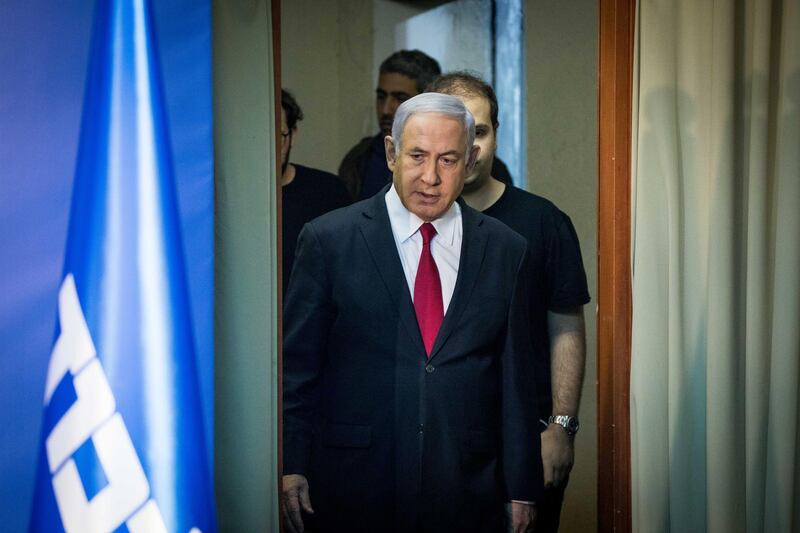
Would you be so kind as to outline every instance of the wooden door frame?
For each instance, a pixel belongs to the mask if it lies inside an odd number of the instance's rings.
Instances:
[[[598,163],[599,167],[598,210],[598,316],[597,324],[598,360],[598,532],[630,533],[632,526],[631,491],[630,410],[631,302],[631,160],[633,52],[636,0],[599,0],[598,104],[599,110]]]

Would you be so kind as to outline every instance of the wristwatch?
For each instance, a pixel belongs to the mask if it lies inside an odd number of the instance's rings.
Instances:
[[[577,417],[570,416],[566,415],[553,415],[548,418],[548,424],[557,423],[555,424],[561,425],[570,436],[574,435],[578,432],[580,425]]]

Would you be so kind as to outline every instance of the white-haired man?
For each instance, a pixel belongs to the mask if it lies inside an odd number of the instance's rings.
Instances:
[[[500,223],[456,201],[476,158],[474,120],[458,98],[429,92],[407,100],[398,109],[385,145],[387,161],[394,181],[374,197],[326,215],[306,225],[301,236],[284,312],[284,449],[283,512],[288,531],[349,531],[454,532],[527,531],[532,525],[543,479],[538,440],[536,403],[527,324],[526,281],[527,251],[524,239]],[[511,524],[504,524],[504,503],[511,511]]]

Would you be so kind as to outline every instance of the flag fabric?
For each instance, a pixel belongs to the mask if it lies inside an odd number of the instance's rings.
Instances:
[[[57,326],[44,391],[42,433],[30,530],[52,532],[214,532],[216,527],[212,481],[207,458],[176,195],[151,8],[148,0],[97,0],[64,267],[57,304]]]

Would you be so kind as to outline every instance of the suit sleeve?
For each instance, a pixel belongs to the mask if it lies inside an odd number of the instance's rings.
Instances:
[[[321,244],[312,224],[306,224],[298,238],[297,254],[284,305],[283,386],[283,434],[284,474],[307,474],[312,441],[313,423],[319,399],[320,375],[324,365],[329,331],[335,315]]]
[[[528,287],[527,278],[529,256],[527,247],[519,265],[511,301],[502,355],[503,391],[503,466],[508,500],[537,501],[540,497],[543,485],[543,471],[541,459],[541,445],[538,427],[538,415],[534,374],[533,356],[529,333]]]

